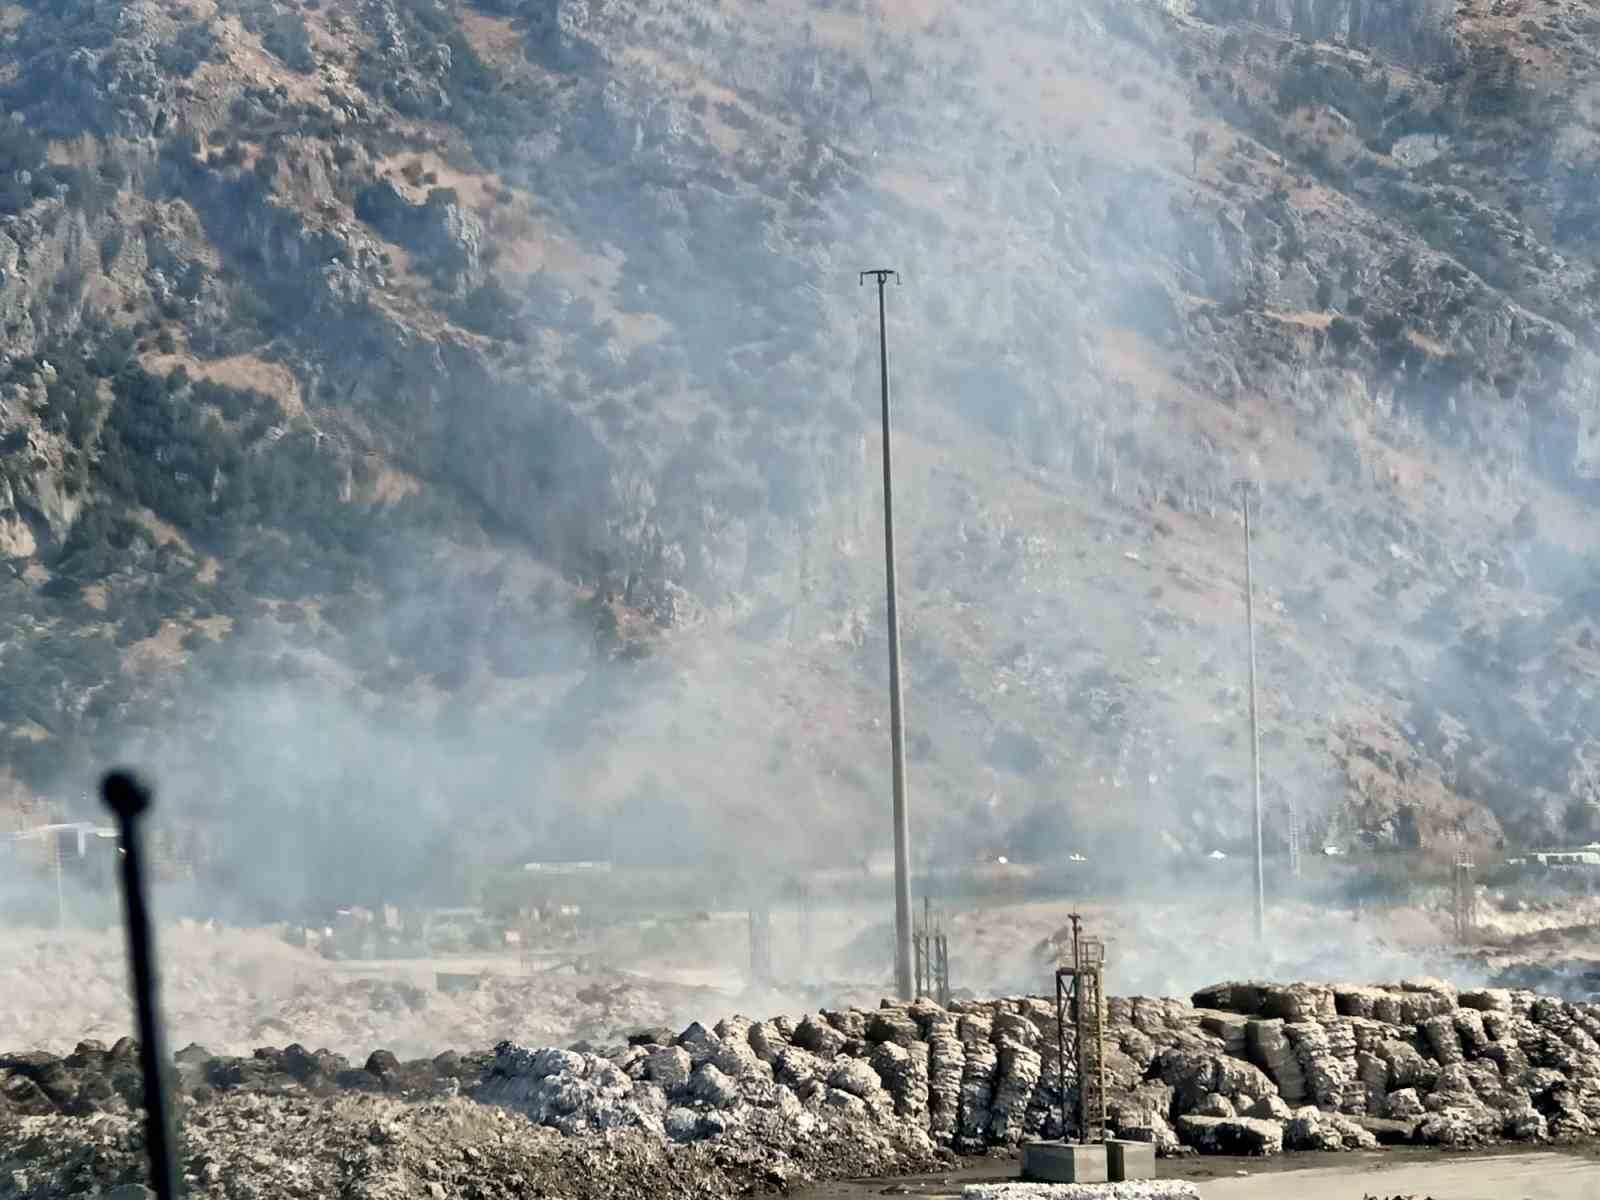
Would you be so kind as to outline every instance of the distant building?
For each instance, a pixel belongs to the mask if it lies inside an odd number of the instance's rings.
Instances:
[[[1524,855],[1507,861],[1514,865],[1538,865],[1550,868],[1600,868],[1600,841],[1573,848],[1530,851]]]

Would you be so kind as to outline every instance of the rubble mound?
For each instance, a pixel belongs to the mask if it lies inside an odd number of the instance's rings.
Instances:
[[[275,1137],[291,1118],[333,1126],[358,1117],[372,1126],[370,1147],[383,1147],[395,1123],[404,1137],[479,1119],[518,1129],[515,1153],[567,1155],[571,1147],[605,1147],[597,1172],[611,1162],[674,1164],[707,1153],[730,1186],[786,1186],[806,1177],[891,1173],[1062,1133],[1062,1110],[1076,1101],[1076,1082],[1059,1062],[1054,1005],[1043,998],[1017,997],[940,1006],[924,1001],[756,1021],[741,1015],[683,1030],[646,1029],[616,1047],[528,1048],[507,1040],[490,1052],[404,1061],[380,1049],[358,1067],[326,1050],[262,1048],[247,1058],[219,1057],[193,1045],[176,1053],[175,1085],[184,1099],[193,1177],[206,1185],[207,1142],[254,1121]],[[1112,1133],[1154,1143],[1159,1152],[1270,1155],[1287,1150],[1353,1151],[1396,1141],[1457,1146],[1500,1140],[1540,1141],[1588,1136],[1600,1114],[1600,1008],[1523,990],[1462,991],[1434,979],[1379,986],[1223,983],[1182,1000],[1135,997],[1107,1001],[1105,1058]],[[128,1038],[109,1048],[88,1041],[64,1058],[38,1052],[0,1055],[0,1143],[11,1157],[0,1168],[34,1173],[67,1196],[86,1179],[106,1183],[137,1132],[131,1118],[141,1099],[136,1046]],[[436,1155],[416,1180],[444,1179],[448,1164]]]

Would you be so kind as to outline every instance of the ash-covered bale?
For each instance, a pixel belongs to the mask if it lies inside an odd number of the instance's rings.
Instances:
[[[953,1026],[954,1021],[953,1014],[928,997],[920,997],[907,1008],[907,1013],[917,1024],[920,1040],[927,1041],[935,1027],[948,1022]]]
[[[1438,1075],[1438,1066],[1425,1059],[1418,1050],[1407,1042],[1392,1040],[1383,1043],[1376,1049],[1376,1055],[1388,1065],[1388,1089],[1411,1087],[1430,1090]]]
[[[1015,1002],[1014,1012],[1029,1021],[1038,1032],[1040,1044],[1047,1042],[1054,1042],[1056,1037],[1057,1017],[1054,1002],[1040,997],[1022,997]]]
[[[1383,1111],[1384,1115],[1392,1119],[1415,1120],[1425,1115],[1427,1111],[1415,1088],[1408,1087],[1395,1089],[1387,1095]]]
[[[681,1033],[676,1040],[676,1044],[689,1053],[692,1063],[696,1068],[710,1061],[722,1045],[722,1040],[713,1032],[707,1029],[698,1022],[694,1022]]]
[[[1214,1053],[1197,1053],[1174,1048],[1160,1051],[1150,1065],[1150,1076],[1174,1087],[1176,1111],[1189,1112],[1210,1093],[1219,1093],[1237,1104],[1242,1100],[1247,1104],[1264,1095],[1276,1094],[1278,1089],[1262,1071],[1245,1061]]]
[[[549,1126],[571,1136],[618,1128],[660,1129],[658,1115],[632,1100],[633,1083],[625,1073],[605,1059],[552,1049],[532,1051],[512,1043],[501,1043],[485,1076],[473,1090],[474,1097],[482,1102],[522,1111],[537,1124]]]
[[[847,1040],[846,1036],[831,1021],[808,1014],[795,1029],[791,1039],[793,1045],[825,1059],[831,1059],[842,1050]]]
[[[1152,1036],[1165,1032],[1169,1027],[1168,1008],[1162,999],[1141,996],[1131,997],[1131,1023],[1133,1027],[1148,1036]]]
[[[1499,1108],[1514,1107],[1527,1101],[1528,1095],[1513,1083],[1504,1079],[1495,1065],[1487,1059],[1465,1061],[1461,1066],[1468,1079],[1472,1093],[1492,1107]]]
[[[1483,1012],[1500,1012],[1509,1014],[1513,1009],[1510,989],[1494,988],[1463,991],[1459,993],[1458,1000],[1459,1007]]]
[[[1530,1105],[1520,1105],[1503,1110],[1502,1115],[1501,1136],[1518,1141],[1534,1141],[1541,1142],[1549,1140],[1550,1131],[1547,1119]]]
[[[1375,1019],[1352,1017],[1341,1019],[1354,1034],[1357,1052],[1373,1052],[1383,1041],[1401,1037],[1403,1032],[1397,1027],[1387,1025]]]
[[[1330,987],[1305,983],[1294,983],[1282,985],[1271,985],[1264,990],[1261,1011],[1267,1018],[1280,1018],[1289,1023],[1331,1020],[1337,1016],[1333,991]]]
[[[1432,1055],[1443,1067],[1463,1061],[1464,1055],[1452,1013],[1430,1017],[1419,1024],[1418,1031]]]
[[[1357,1052],[1359,1041],[1354,1022],[1344,1018],[1336,1018],[1322,1022],[1328,1053],[1340,1059],[1354,1060]]]
[[[715,1108],[729,1108],[739,1100],[739,1091],[734,1079],[720,1070],[713,1064],[709,1062],[695,1069],[688,1083],[687,1092],[696,1100]]]
[[[986,1010],[963,1013],[958,1021],[957,1030],[958,1036],[970,1054],[975,1045],[990,1043],[993,1030],[993,1012]]]
[[[1153,1110],[1126,1111],[1119,1116],[1114,1125],[1117,1136],[1125,1140],[1152,1144],[1158,1157],[1170,1157],[1178,1154],[1184,1150],[1175,1130],[1166,1117]]]
[[[1486,1036],[1496,1042],[1516,1042],[1519,1034],[1519,1018],[1510,1013],[1493,1010],[1484,1010],[1481,1015]]]
[[[724,1042],[748,1042],[749,1032],[755,1023],[753,1019],[736,1014],[720,1019],[713,1027],[713,1032]]]
[[[1376,1017],[1379,1003],[1388,993],[1386,989],[1379,987],[1356,985],[1334,985],[1333,990],[1336,1013],[1341,1016],[1371,1019]]]
[[[1590,1059],[1600,1056],[1600,1046],[1588,1030],[1581,1025],[1576,1023],[1564,1034],[1564,1039],[1569,1046],[1585,1059]]]
[[[1460,1147],[1480,1144],[1499,1132],[1500,1120],[1486,1108],[1479,1106],[1454,1106],[1428,1113],[1417,1124],[1414,1135],[1416,1140],[1423,1144]]]
[[[920,1028],[915,1020],[905,1008],[883,1008],[871,1014],[866,1023],[866,1040],[873,1044],[890,1042],[905,1046],[913,1045],[920,1041]]]
[[[767,1065],[758,1055],[751,1043],[751,1034],[757,1023],[745,1017],[735,1016],[718,1022],[714,1029],[718,1043],[713,1049],[708,1061],[733,1080],[763,1079],[770,1078],[770,1071]]]
[[[1135,1071],[1141,1075],[1147,1070],[1157,1051],[1157,1042],[1151,1037],[1132,1025],[1118,1031],[1116,1045],[1127,1058]],[[1052,1042],[1047,1049],[1047,1054],[1056,1052]]]
[[[1253,1016],[1261,1012],[1263,1000],[1263,988],[1260,984],[1245,982],[1223,982],[1200,989],[1191,996],[1191,1003],[1194,1009],[1211,1009]]]
[[[1316,1021],[1285,1023],[1284,1034],[1293,1048],[1302,1070],[1310,1098],[1321,1107],[1336,1111],[1343,1098],[1345,1085],[1354,1075],[1354,1063],[1336,1057],[1330,1052],[1327,1029]]]
[[[1549,1094],[1548,1103],[1553,1111],[1548,1122],[1550,1137],[1562,1139],[1578,1139],[1592,1136],[1596,1128],[1596,1118],[1586,1110],[1581,1091],[1563,1086],[1555,1089]]]
[[[1375,998],[1373,1017],[1384,1025],[1398,1027],[1404,1024],[1414,1025],[1417,1018],[1415,1014],[1408,1020],[1401,993],[1386,989],[1382,994]]]
[[[911,1049],[895,1041],[887,1040],[880,1043],[873,1051],[869,1061],[892,1100],[894,1110],[897,1115],[919,1121],[925,1119],[929,1100],[928,1051],[921,1043],[913,1043]]]
[[[1213,1117],[1232,1117],[1239,1115],[1231,1101],[1219,1093],[1209,1093],[1200,1099],[1191,1110],[1194,1115]]]
[[[1308,1095],[1306,1079],[1295,1051],[1284,1031],[1284,1023],[1280,1020],[1251,1020],[1247,1026],[1247,1039],[1250,1060],[1268,1076],[1284,1099],[1291,1105],[1299,1105]]]
[[[1458,1008],[1450,1017],[1462,1052],[1469,1057],[1476,1057],[1482,1054],[1489,1041],[1485,1028],[1482,1013],[1471,1008]]]
[[[1209,1010],[1199,1013],[1200,1028],[1221,1040],[1225,1053],[1235,1057],[1246,1057],[1248,1053],[1247,1018],[1237,1014]]]
[[[642,1062],[641,1077],[660,1086],[670,1094],[686,1085],[694,1068],[690,1053],[682,1047],[672,1046],[650,1052]]]
[[[1363,1113],[1382,1115],[1389,1086],[1389,1065],[1376,1054],[1364,1050],[1358,1052],[1356,1060],[1356,1080],[1366,1092],[1362,1108]]]
[[[1433,1016],[1451,1013],[1458,1006],[1459,992],[1454,986],[1445,981],[1429,978],[1402,980],[1400,984],[1401,1024],[1416,1024]]]
[[[1259,1098],[1241,1114],[1248,1117],[1281,1122],[1287,1121],[1293,1114],[1293,1110],[1277,1094]]]
[[[883,1091],[879,1077],[869,1064],[861,1060],[841,1057],[833,1061],[829,1068],[827,1080],[829,1086],[865,1100],[874,1099]]]
[[[966,1044],[955,1146],[964,1152],[983,1148],[987,1143],[987,1135],[990,1123],[990,1106],[994,1094],[995,1076],[998,1064],[998,1053],[992,1044],[985,1042]]]
[[[929,1131],[938,1142],[947,1143],[956,1131],[960,1112],[962,1084],[967,1052],[956,1034],[954,1020],[931,1026],[929,1033],[928,1054]]]
[[[1001,1012],[996,1014],[992,1026],[992,1040],[997,1043],[1008,1041],[1032,1050],[1037,1050],[1042,1040],[1039,1030],[1034,1023],[1024,1016],[1013,1012]]]
[[[763,1021],[751,1026],[749,1040],[752,1049],[760,1059],[770,1065],[774,1063],[779,1055],[790,1043],[789,1038],[784,1033],[776,1021]]]
[[[860,1011],[851,1009],[835,1011],[823,1010],[821,1014],[823,1020],[844,1035],[846,1040],[864,1040],[867,1028],[867,1016]]]
[[[1512,1079],[1531,1068],[1531,1064],[1515,1039],[1503,1041],[1492,1041],[1483,1048],[1480,1057],[1484,1060],[1494,1063],[1502,1076],[1507,1079]]]
[[[630,1046],[665,1046],[674,1044],[677,1036],[675,1032],[669,1028],[662,1026],[657,1026],[636,1030],[628,1035],[627,1041]]]
[[[1064,1084],[1057,1046],[1053,1039],[1040,1047],[1040,1070],[1037,1084],[1029,1101],[1024,1121],[1024,1135],[1026,1139],[1054,1140],[1063,1136],[1061,1106]],[[1108,1110],[1115,1105],[1120,1096],[1114,1089],[1108,1097]]]
[[[1540,996],[1534,1001],[1531,1012],[1531,1018],[1535,1024],[1561,1037],[1574,1026],[1573,1012],[1564,1001],[1552,996]]]
[[[1041,1059],[1037,1052],[1016,1041],[1008,1039],[999,1043],[997,1049],[997,1074],[993,1097],[990,1103],[989,1137],[992,1142],[1001,1145],[1016,1145],[1023,1137],[1027,1110],[1040,1075]]]
[[[1343,1149],[1342,1139],[1337,1131],[1322,1121],[1322,1115],[1316,1107],[1306,1106],[1296,1110],[1291,1118],[1283,1126],[1283,1144],[1285,1149],[1293,1151],[1338,1151]]]
[[[780,1052],[774,1064],[774,1073],[776,1080],[798,1092],[813,1081],[826,1080],[829,1070],[828,1061],[796,1045],[791,1045]]]
[[[1284,1144],[1287,1149],[1296,1150],[1345,1151],[1375,1149],[1378,1144],[1376,1137],[1357,1122],[1337,1113],[1323,1113],[1312,1107],[1303,1107],[1284,1125]]]
[[[1267,1156],[1279,1153],[1283,1150],[1283,1127],[1276,1122],[1251,1118],[1220,1118],[1186,1115],[1178,1119],[1177,1132],[1181,1141],[1202,1153],[1248,1156]]]
[[[604,1057],[637,1081],[643,1078],[644,1063],[651,1051],[644,1046],[629,1045],[615,1049]]]

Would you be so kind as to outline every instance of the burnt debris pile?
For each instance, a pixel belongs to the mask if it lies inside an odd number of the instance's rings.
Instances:
[[[231,1114],[277,1104],[335,1115],[383,1104],[400,1113],[444,1107],[512,1123],[547,1148],[624,1139],[656,1156],[735,1154],[743,1146],[784,1179],[849,1169],[893,1170],[1061,1134],[1063,1090],[1053,1001],[1029,997],[957,1002],[947,1009],[928,1002],[755,1021],[741,1016],[682,1031],[643,1030],[621,1046],[530,1049],[507,1041],[489,1052],[403,1061],[380,1050],[359,1066],[334,1053],[293,1045],[244,1057],[215,1056],[194,1045],[176,1052],[173,1076],[188,1139]],[[1386,986],[1219,984],[1184,1000],[1116,997],[1107,1002],[1104,1055],[1110,1123],[1115,1135],[1154,1142],[1161,1153],[1246,1153],[1363,1148],[1386,1142],[1458,1145],[1505,1139],[1557,1139],[1588,1135],[1600,1119],[1600,1007],[1517,990],[1458,991],[1447,983],[1425,980]],[[66,1057],[37,1053],[0,1055],[0,1124],[72,1141],[88,1117],[130,1120],[142,1097],[137,1050],[128,1039],[108,1048],[88,1041]],[[807,1144],[850,1146],[838,1161],[808,1161]],[[1074,1112],[1075,1079],[1065,1079],[1067,1109]]]

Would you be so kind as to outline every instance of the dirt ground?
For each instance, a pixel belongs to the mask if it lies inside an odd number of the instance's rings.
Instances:
[[[1600,1195],[1600,1156],[1566,1152],[1460,1153],[1418,1148],[1355,1154],[1298,1154],[1265,1160],[1222,1157],[1158,1162],[1158,1177],[1195,1181],[1203,1200],[1356,1200],[1425,1197],[1429,1200],[1593,1200]],[[1013,1153],[975,1161],[954,1172],[894,1181],[844,1181],[825,1184],[795,1193],[792,1200],[863,1200],[884,1195],[904,1195],[936,1200],[957,1200],[966,1184],[1017,1180],[1020,1160]]]
[[[1428,1197],[1432,1200],[1591,1200],[1600,1194],[1600,1161],[1559,1153],[1531,1153],[1424,1161],[1394,1162],[1382,1154],[1351,1156],[1342,1166],[1268,1173],[1202,1182],[1199,1187],[1205,1200],[1360,1200],[1364,1197]]]

